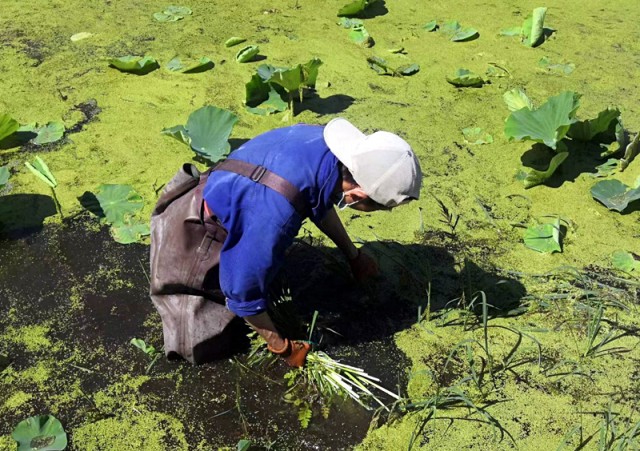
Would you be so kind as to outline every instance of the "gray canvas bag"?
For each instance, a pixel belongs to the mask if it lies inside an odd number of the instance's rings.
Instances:
[[[227,232],[216,218],[205,214],[202,193],[210,172],[217,170],[233,172],[271,188],[285,197],[304,219],[307,212],[306,202],[299,189],[285,179],[263,167],[239,160],[227,159],[212,169],[200,174],[196,167],[186,163],[165,187],[152,213],[151,223],[150,270],[150,296],[162,319],[165,355],[170,359],[181,357],[193,363],[202,363],[228,356],[236,350],[244,323],[226,308],[224,295],[219,287],[219,268],[220,254]]]
[[[224,295],[220,292],[218,266],[220,253],[227,231],[213,218],[203,217],[202,191],[209,172],[201,174],[192,164],[185,164],[165,187],[152,213],[151,223],[150,272],[150,296],[162,319],[165,355],[170,359],[181,357],[193,363],[202,363],[229,355],[233,347],[234,324],[235,315],[226,308]]]

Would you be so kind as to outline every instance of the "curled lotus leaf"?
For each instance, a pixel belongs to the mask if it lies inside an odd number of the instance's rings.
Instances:
[[[259,46],[255,45],[251,45],[243,48],[238,51],[236,55],[236,61],[240,63],[244,63],[252,61],[259,52]]]

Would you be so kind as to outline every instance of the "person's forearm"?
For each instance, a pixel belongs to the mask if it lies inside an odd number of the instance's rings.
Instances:
[[[358,256],[358,251],[348,235],[335,209],[331,208],[326,214],[323,220],[317,224],[320,230],[331,239],[334,243],[344,254],[348,259],[352,259]]]
[[[244,319],[267,343],[272,349],[280,350],[286,346],[286,343],[280,335],[267,312],[265,312],[258,314],[244,317]]]

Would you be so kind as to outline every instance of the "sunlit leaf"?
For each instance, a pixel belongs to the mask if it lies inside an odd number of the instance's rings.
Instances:
[[[246,39],[241,37],[236,37],[234,36],[225,41],[225,47],[231,47],[237,45],[241,43],[246,42]]]
[[[70,39],[72,42],[76,42],[90,37],[92,36],[92,33],[86,32],[79,32],[81,33],[77,33],[71,36]]]
[[[526,18],[522,28],[522,32],[523,44],[524,44],[530,47],[535,47],[541,43],[541,38],[543,37],[544,25],[544,21],[547,10],[547,7],[539,7],[534,9],[532,15]]]
[[[185,128],[181,125],[177,125],[172,127],[163,129],[161,132],[162,134],[170,136],[179,141],[185,144],[190,145],[190,139],[187,133]]]
[[[547,253],[562,252],[562,249],[560,239],[561,232],[560,225],[560,220],[556,219],[554,222],[550,223],[541,224],[529,227],[525,231],[523,239],[526,246],[531,249],[543,253]]]
[[[447,76],[446,79],[449,83],[457,87],[481,87],[485,83],[482,77],[471,71],[467,69],[457,69],[452,77]]]
[[[124,72],[133,73],[139,75],[144,75],[158,68],[159,66],[156,60],[150,56],[141,57],[128,55],[130,56],[126,56],[109,60],[109,64],[119,70]]]
[[[25,164],[30,171],[45,183],[52,188],[57,187],[57,182],[55,178],[49,169],[47,164],[37,155],[33,163],[25,162]]]
[[[558,63],[553,63],[549,58],[545,56],[539,60],[538,65],[549,73],[553,73],[565,75],[570,75],[575,69],[575,64],[571,63],[562,64]]]
[[[344,16],[350,16],[357,15],[364,11],[369,5],[373,3],[378,0],[356,0],[344,6],[339,10],[337,14],[339,17]]]
[[[7,183],[9,179],[10,175],[9,167],[7,166],[1,166],[0,169],[0,189],[2,189]]]
[[[12,434],[12,438],[18,442],[18,451],[60,451],[65,449],[67,445],[67,435],[60,421],[51,415],[42,415],[31,417],[22,421],[17,425]]]
[[[250,62],[258,55],[259,51],[259,46],[255,45],[251,45],[243,48],[238,51],[236,55],[236,61],[242,63]]]
[[[533,110],[523,108],[512,112],[505,123],[505,134],[509,140],[530,140],[544,144],[555,150],[558,142],[564,138],[570,127],[575,121],[575,114],[579,104],[579,95],[570,91],[565,91],[558,95],[550,98],[540,108]]]
[[[635,135],[633,140],[626,146],[625,153],[623,157],[620,161],[621,172],[625,170],[633,159],[640,151],[640,132]]]
[[[463,134],[465,143],[475,145],[484,144],[488,144],[493,143],[493,136],[486,132],[482,128],[476,127],[469,127],[461,130]]]
[[[640,257],[627,251],[619,250],[613,253],[611,257],[613,266],[617,269],[630,273],[633,272],[640,272]]]
[[[150,228],[148,223],[135,223],[133,224],[125,224],[111,227],[111,234],[115,241],[122,244],[129,244],[139,242],[141,241],[142,237],[150,235]]]
[[[571,125],[567,135],[573,139],[581,141],[589,141],[596,137],[597,135],[606,133],[610,135],[611,139],[615,139],[615,128],[617,124],[617,120],[620,116],[620,111],[616,108],[607,108],[599,113],[595,119],[579,121]]]
[[[94,198],[100,205],[87,207],[91,211],[97,211],[101,210],[105,216],[105,221],[109,224],[118,227],[128,223],[128,218],[136,214],[143,206],[143,200],[130,185],[110,184],[101,184],[98,188]]]
[[[591,195],[603,204],[610,210],[614,210],[620,212],[624,211],[630,203],[634,202],[640,199],[640,187],[638,187],[631,189],[619,180],[604,180],[595,184],[591,189]]]
[[[438,29],[438,25],[436,20],[432,20],[423,26],[423,29],[427,30],[428,32],[432,32],[437,30]]]
[[[197,153],[214,163],[220,160],[228,154],[230,150],[230,145],[228,141],[231,131],[238,119],[236,115],[227,110],[222,109],[214,106],[205,106],[191,113],[185,126],[186,132],[190,139],[190,146]]]
[[[31,141],[36,144],[41,145],[58,141],[63,137],[65,130],[64,124],[59,122],[50,122],[37,130],[37,136]]]
[[[358,26],[352,28],[348,35],[351,40],[352,41],[357,44],[366,47],[372,47],[373,43],[372,39],[364,26]]]
[[[19,123],[12,118],[7,114],[0,114],[0,141],[7,137],[11,135],[19,129]]]
[[[517,111],[524,108],[531,110],[533,109],[533,103],[525,93],[519,87],[503,93],[503,99],[507,105],[510,111]]]

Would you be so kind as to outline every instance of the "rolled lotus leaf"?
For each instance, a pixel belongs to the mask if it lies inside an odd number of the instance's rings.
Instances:
[[[255,56],[259,53],[259,46],[255,45],[251,45],[243,48],[237,52],[236,57],[236,61],[240,63],[245,63],[253,60]]]

